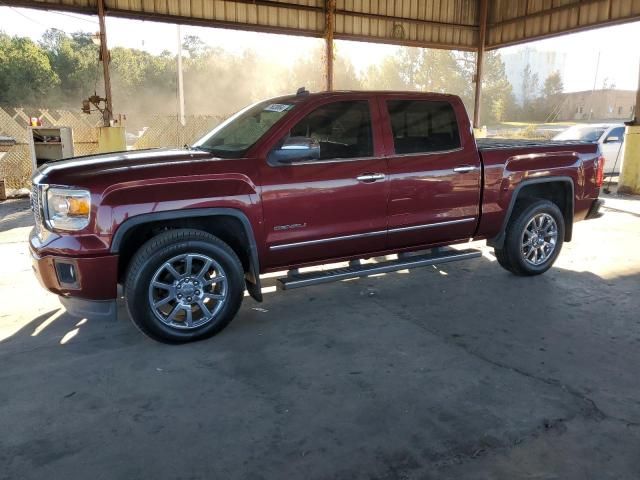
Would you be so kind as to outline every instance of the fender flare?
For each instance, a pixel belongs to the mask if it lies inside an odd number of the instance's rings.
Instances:
[[[238,209],[213,207],[214,208],[199,208],[180,210],[171,210],[141,214],[129,218],[120,224],[113,235],[110,248],[111,254],[118,254],[122,243],[128,232],[138,226],[147,223],[160,221],[199,217],[229,216],[238,219],[241,223],[248,241],[247,250],[249,257],[249,271],[246,279],[247,289],[252,297],[258,301],[262,301],[258,250],[252,225],[245,213]]]
[[[487,241],[487,245],[500,248],[504,245],[506,234],[506,229],[510,219],[519,194],[524,187],[536,184],[549,183],[563,183],[569,185],[570,193],[567,199],[567,207],[565,212],[563,212],[565,219],[565,241],[570,241],[572,237],[573,222],[575,206],[575,190],[573,177],[565,176],[558,176],[554,177],[547,177],[536,179],[525,180],[519,183],[515,188],[512,194],[508,208],[506,211],[500,231],[496,236]]]

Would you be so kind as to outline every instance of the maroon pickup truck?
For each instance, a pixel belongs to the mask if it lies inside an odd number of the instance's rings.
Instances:
[[[246,289],[255,300],[262,301],[260,273],[289,270],[277,283],[284,289],[476,257],[481,253],[468,248],[439,248],[484,238],[493,247],[500,265],[517,276],[543,274],[556,260],[564,241],[571,240],[573,222],[598,216],[604,161],[595,143],[475,141],[462,101],[456,96],[426,93],[386,92],[343,92],[310,94],[302,89],[297,94],[256,103],[232,116],[191,147],[125,152],[78,158],[44,165],[33,176],[32,202],[36,225],[29,240],[34,269],[43,286],[58,295],[70,314],[87,317],[114,316],[120,284],[131,319],[144,333],[160,341],[179,343],[206,338],[222,330],[237,313]],[[346,268],[300,272],[299,267],[349,261]],[[397,259],[362,263],[362,259],[397,254]]]

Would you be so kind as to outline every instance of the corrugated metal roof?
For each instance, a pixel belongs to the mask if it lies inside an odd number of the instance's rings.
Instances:
[[[549,37],[571,32],[589,29],[598,26],[620,23],[635,20],[640,20],[640,0],[494,0],[490,2],[487,47],[494,48],[536,39]],[[640,28],[637,36],[640,40]]]
[[[475,50],[479,42],[479,0],[336,0],[334,38],[453,49]],[[325,33],[326,17],[325,0],[104,0],[107,15],[229,28],[322,37]],[[488,0],[487,48],[491,49],[575,31],[640,19],[640,0]],[[48,8],[96,14],[98,0],[4,0],[4,4],[42,8]]]

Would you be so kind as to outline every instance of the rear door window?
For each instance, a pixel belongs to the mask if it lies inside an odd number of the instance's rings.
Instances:
[[[386,102],[390,118],[394,144],[395,154],[405,154],[428,153],[458,149],[461,145],[457,120],[452,105],[445,101],[407,100],[392,100]]]

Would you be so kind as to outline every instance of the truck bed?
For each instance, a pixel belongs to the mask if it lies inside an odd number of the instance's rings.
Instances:
[[[556,146],[561,147],[565,147],[568,145],[587,145],[594,144],[594,142],[576,141],[558,141],[550,140],[516,139],[488,138],[478,138],[476,141],[479,151],[488,150],[515,148],[553,147]]]

